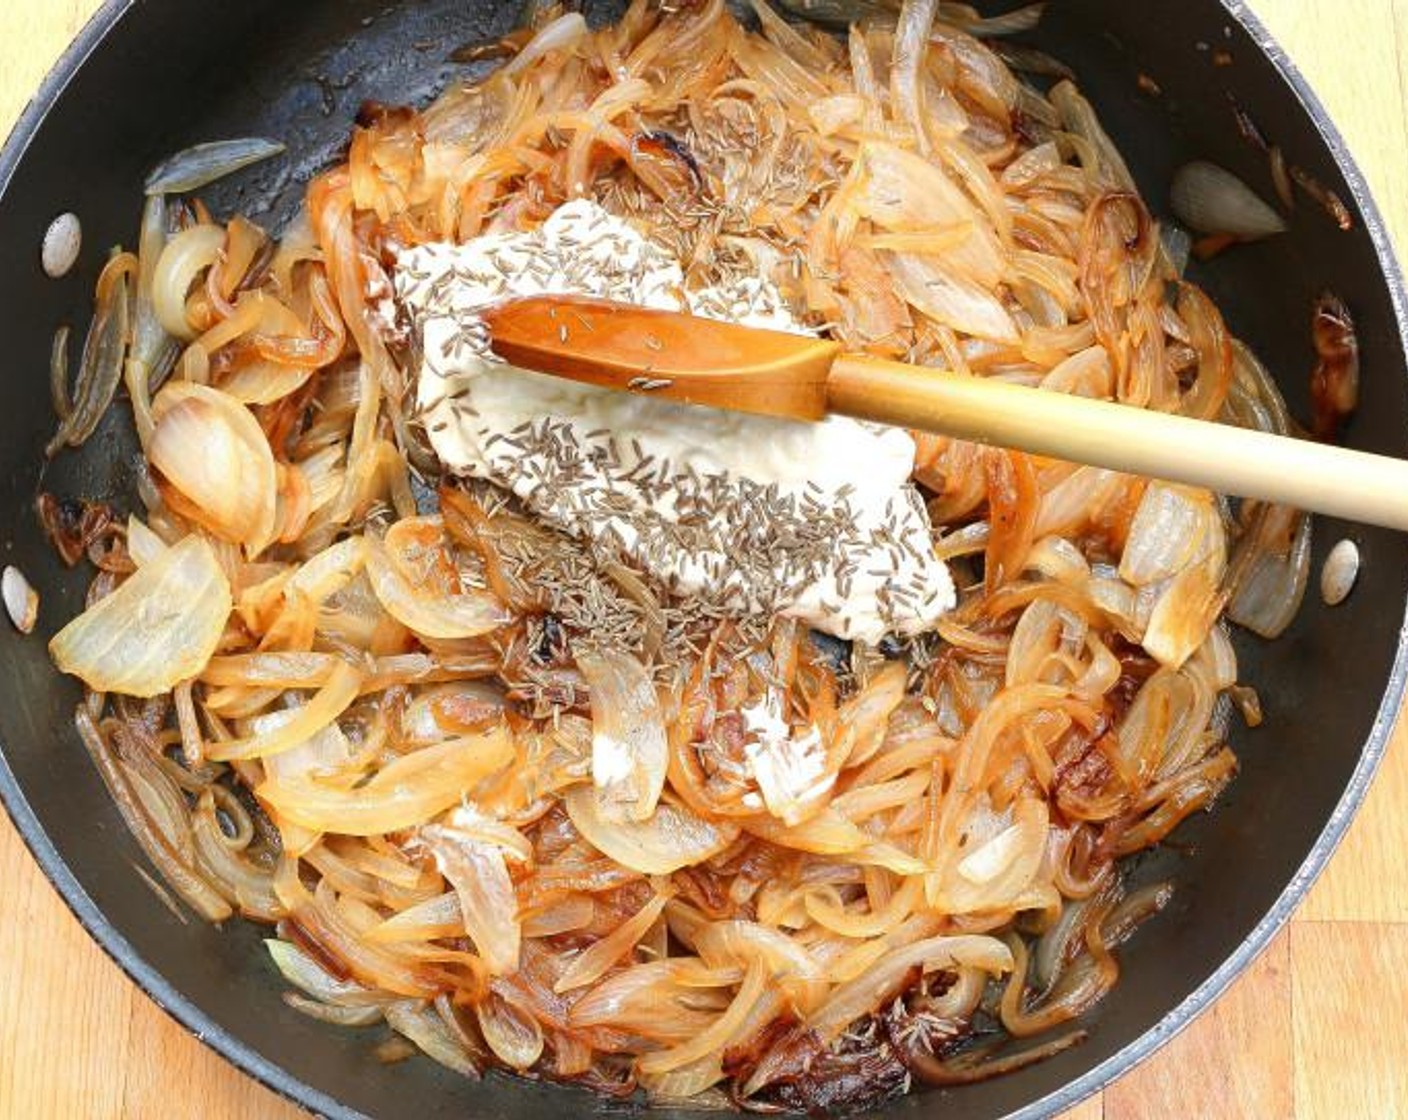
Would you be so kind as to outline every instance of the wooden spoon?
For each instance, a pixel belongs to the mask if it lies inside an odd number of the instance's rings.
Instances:
[[[1222,493],[1269,500],[1362,522],[1408,530],[1408,462],[1319,443],[888,360],[845,354],[835,342],[584,297],[555,295],[513,299],[482,311],[494,353],[514,365],[576,381],[685,403],[807,421],[833,413],[1206,488]]]

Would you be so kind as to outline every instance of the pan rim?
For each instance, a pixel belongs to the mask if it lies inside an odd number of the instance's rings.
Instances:
[[[1408,602],[1395,654],[1375,718],[1341,797],[1307,855],[1266,914],[1215,971],[1151,1027],[1103,1061],[1056,1090],[1008,1114],[1005,1120],[1042,1120],[1082,1102],[1146,1060],[1204,1012],[1263,951],[1291,917],[1340,844],[1385,755],[1408,684]],[[16,779],[0,742],[0,798],[35,861],[84,930],[142,992],[195,1037],[253,1079],[293,1103],[331,1120],[373,1120],[367,1115],[314,1088],[215,1023],[202,1008],[175,988],[112,924],[59,853]],[[1408,356],[1408,292],[1383,219],[1365,179],[1338,128],[1304,76],[1244,0],[1218,0],[1226,14],[1249,35],[1305,110],[1348,186],[1361,215],[1392,303],[1400,350]],[[52,107],[93,52],[135,4],[137,0],[105,0],[49,71],[17,120],[0,151],[0,200]]]

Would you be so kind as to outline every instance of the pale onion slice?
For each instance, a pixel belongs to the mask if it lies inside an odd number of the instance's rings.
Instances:
[[[284,589],[285,598],[301,594],[310,602],[319,604],[348,585],[363,568],[365,561],[365,540],[359,536],[352,536],[329,546],[308,559],[290,578]]]
[[[145,183],[145,193],[149,195],[183,193],[197,190],[250,165],[283,153],[286,149],[283,143],[262,138],[250,137],[201,143],[182,150],[166,158],[151,171]]]
[[[373,591],[384,609],[395,619],[422,637],[445,639],[475,637],[498,628],[508,621],[508,614],[490,592],[459,589],[453,571],[438,518],[410,518],[397,523],[384,541],[366,537],[366,569]]]
[[[150,463],[179,495],[179,512],[201,523],[220,539],[242,545],[248,558],[253,558],[273,541],[275,530],[278,488],[275,461],[267,439],[252,413],[235,399],[209,386],[173,380],[158,395],[151,408],[155,426],[148,452]]]
[[[554,992],[564,993],[593,983],[599,979],[621,959],[631,952],[658,919],[675,892],[674,887],[667,883],[642,908],[604,937],[590,945],[570,962],[554,986]]]
[[[465,930],[491,974],[501,976],[517,972],[521,945],[521,929],[514,885],[509,873],[503,847],[483,840],[457,828],[441,825],[428,825],[418,831],[419,838],[431,852],[441,873],[454,887],[459,900]]]
[[[770,818],[760,817],[749,820],[747,829],[758,837],[776,845],[819,855],[850,855],[867,845],[874,838],[830,807],[796,826],[788,826]]]
[[[596,906],[589,894],[570,894],[553,900],[524,914],[522,918],[523,933],[525,937],[550,937],[558,934],[582,929],[593,922],[596,912]]]
[[[181,681],[198,675],[216,649],[233,605],[229,583],[208,541],[191,535],[134,572],[122,585],[64,627],[51,641],[49,651],[59,669],[82,679],[92,690],[148,697],[168,691]]]
[[[426,941],[462,935],[465,931],[463,912],[456,892],[449,891],[396,913],[378,925],[367,930],[363,936],[370,942],[389,943],[408,941]]]
[[[888,264],[897,290],[910,305],[937,322],[958,331],[1003,342],[1017,342],[1020,336],[1012,317],[991,291],[980,284],[950,271],[945,260],[942,265],[936,258],[916,254],[881,251],[882,259]]]
[[[787,933],[755,922],[735,919],[704,924],[694,933],[694,946],[707,965],[718,969],[732,965],[745,966],[758,962],[764,965],[773,981],[782,987],[798,1011],[805,1013],[816,1007],[826,995],[830,986],[823,970],[807,949]]]
[[[198,332],[191,326],[186,313],[186,300],[197,277],[214,263],[225,243],[226,233],[221,226],[210,224],[197,224],[177,234],[167,242],[158,259],[152,281],[152,304],[158,321],[167,333],[181,340],[192,341]]]
[[[525,70],[550,51],[570,52],[588,33],[588,26],[583,16],[576,12],[570,12],[556,18],[538,30],[519,52],[500,70],[500,75],[507,77]]]
[[[1219,540],[1217,551],[1185,569],[1170,580],[1152,608],[1142,642],[1146,650],[1164,666],[1177,669],[1201,646],[1211,632],[1224,605],[1226,596],[1222,586],[1225,566],[1220,524],[1217,529]]]
[[[1038,597],[1022,614],[1012,635],[1006,669],[1006,683],[1008,687],[1029,683],[1063,683],[1072,660],[1084,649],[1089,628],[1084,618],[1048,598]]]
[[[673,957],[629,966],[610,975],[576,1001],[569,1009],[568,1022],[572,1029],[608,1025],[663,1042],[682,1042],[703,1030],[712,1016],[700,1007],[703,997],[719,998],[718,990],[736,985],[742,978],[741,968],[711,969],[694,957]]]
[[[1311,519],[1308,514],[1282,506],[1270,506],[1256,516],[1248,533],[1238,544],[1236,557],[1232,565],[1235,576],[1228,580],[1233,592],[1227,607],[1227,618],[1265,638],[1275,638],[1285,631],[1299,611],[1308,581],[1311,556]]]
[[[514,826],[481,812],[471,803],[467,801],[450,813],[444,822],[457,833],[469,839],[501,848],[507,856],[519,862],[528,863],[534,859],[533,844]]]
[[[855,202],[856,209],[882,229],[894,231],[917,231],[969,225],[972,233],[946,252],[943,259],[954,274],[991,290],[1003,279],[1005,267],[998,239],[956,183],[939,167],[924,157],[890,144],[865,143],[857,159],[859,174]]]
[[[1187,666],[1188,671],[1201,670],[1216,694],[1235,685],[1238,678],[1238,666],[1237,657],[1227,626],[1221,622],[1213,628],[1207,640]]]
[[[794,736],[786,722],[780,722],[780,734],[777,728],[765,728],[756,740],[746,744],[745,753],[750,769],[769,812],[788,826],[801,824],[812,814],[820,810],[837,777],[836,768],[830,765],[819,730],[814,726],[801,730]],[[745,720],[758,714],[759,705],[742,709]],[[755,722],[749,730],[759,731]]]
[[[542,1054],[545,1040],[542,1029],[535,1016],[525,1010],[521,1010],[506,1000],[497,991],[491,991],[475,1008],[479,1028],[485,1042],[497,1057],[511,1069],[526,1070],[533,1066]]]
[[[1183,165],[1175,174],[1170,187],[1170,205],[1175,216],[1191,228],[1203,234],[1227,234],[1246,240],[1257,240],[1284,232],[1288,228],[1281,215],[1237,177],[1220,166],[1201,160]]]
[[[235,371],[221,382],[221,390],[248,405],[264,405],[283,399],[303,386],[312,376],[315,371],[309,367],[295,367],[264,361]]]
[[[860,122],[864,117],[866,106],[864,99],[856,95],[844,94],[824,98],[808,107],[808,112],[813,124],[822,136],[830,136],[853,124]]]
[[[469,736],[413,752],[394,761],[361,786],[351,789],[314,781],[266,781],[256,788],[256,794],[288,821],[308,829],[346,835],[377,835],[423,824],[457,803],[477,782],[507,766],[516,756],[508,729],[500,728],[483,735]]]
[[[480,1076],[480,1071],[459,1040],[437,1013],[418,1001],[405,1001],[387,1005],[384,1013],[387,1024],[394,1030],[408,1039],[427,1055],[442,1065],[465,1076],[476,1078]]]
[[[713,1053],[685,1066],[656,1074],[640,1074],[637,1081],[646,1094],[651,1106],[660,1109],[686,1109],[696,1112],[724,1112],[733,1110],[733,1101],[719,1089],[712,1087],[725,1076],[720,1053]]]
[[[908,917],[922,898],[923,880],[919,877],[909,877],[884,906],[867,911],[858,911],[848,907],[837,889],[829,884],[807,890],[803,899],[806,916],[822,927],[843,937],[863,940],[886,936]]]
[[[605,649],[579,652],[575,661],[590,690],[592,719],[592,775],[604,819],[645,821],[653,815],[665,782],[668,748],[664,719],[654,685],[639,661],[628,653]]]
[[[167,545],[161,538],[135,515],[129,515],[126,540],[128,554],[136,566],[140,567],[151,562],[167,550]]]
[[[309,995],[323,1002],[340,1006],[381,1006],[389,1002],[392,997],[368,988],[352,980],[340,980],[331,976],[300,948],[286,941],[270,938],[264,942],[272,960],[285,980]]]
[[[6,565],[0,575],[0,591],[3,595],[5,607],[12,623],[20,633],[27,634],[32,632],[37,621],[39,606],[39,596],[22,572],[12,565]]]
[[[676,1069],[697,1064],[710,1057],[721,1058],[723,1050],[746,1023],[753,1006],[765,995],[768,978],[767,966],[760,959],[750,965],[730,1006],[703,1031],[689,1040],[671,1049],[650,1052],[638,1059],[638,1068],[642,1074],[654,1076]]]
[[[1131,525],[1119,569],[1120,577],[1135,587],[1142,587],[1170,578],[1207,554],[1212,545],[1215,526],[1221,516],[1212,494],[1208,490],[1160,482],[1151,482],[1144,492]]]
[[[299,747],[334,724],[336,720],[358,696],[364,674],[346,662],[339,661],[333,668],[328,680],[307,703],[291,712],[274,713],[275,718],[267,718],[251,738],[209,744],[206,753],[209,758],[219,761],[251,759],[274,755]]]
[[[670,874],[681,868],[699,863],[723,850],[737,837],[738,829],[705,820],[683,806],[661,800],[649,821],[610,821],[604,814],[595,788],[589,785],[577,785],[568,790],[564,799],[571,820],[583,837],[601,852],[622,865],[644,874]]]
[[[869,760],[880,748],[885,739],[891,717],[906,695],[907,669],[901,662],[892,662],[877,670],[861,691],[842,703],[838,708],[837,721],[840,731],[842,760],[847,767],[855,767]]]
[[[1048,817],[1045,802],[1034,798],[1025,798],[1013,809],[1013,822],[967,854],[956,866],[958,885],[948,893],[951,900],[964,910],[996,908],[1022,892],[1030,883],[1039,866],[1046,847]]]
[[[337,722],[331,721],[320,730],[290,749],[266,756],[262,760],[266,779],[278,782],[288,782],[340,775],[353,759],[353,746]],[[287,709],[269,713],[254,720],[256,734],[267,734],[297,719],[303,709]]]

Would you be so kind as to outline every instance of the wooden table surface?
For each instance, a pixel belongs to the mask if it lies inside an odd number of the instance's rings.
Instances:
[[[1408,741],[1403,720],[1371,795],[1330,867],[1286,930],[1252,968],[1208,1013],[1157,1055],[1064,1120],[1145,1120],[1173,1115],[1220,1120],[1319,1120],[1408,1118]],[[87,937],[33,862],[6,815],[0,817],[0,1118],[109,1120],[184,1117],[292,1120],[304,1115],[226,1064],[149,1002]],[[1345,0],[1323,5],[1297,0],[1255,0],[1253,6],[1323,98],[1362,165],[1400,247],[1408,246],[1408,0]],[[0,135],[5,133],[51,63],[97,5],[97,0],[0,0]]]

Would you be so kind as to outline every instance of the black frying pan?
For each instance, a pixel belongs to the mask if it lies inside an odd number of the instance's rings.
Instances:
[[[133,452],[121,408],[83,451],[42,471],[40,450],[54,425],[43,383],[51,334],[60,323],[86,324],[94,279],[109,245],[134,242],[143,177],[159,158],[192,142],[249,133],[283,138],[293,154],[206,195],[217,210],[242,209],[269,225],[289,215],[309,174],[336,156],[362,99],[421,103],[466,70],[444,61],[453,46],[502,34],[517,23],[517,6],[490,0],[304,0],[296,5],[270,0],[111,0],[49,77],[0,157],[0,335],[7,343],[0,493],[4,561],[18,564],[43,594],[41,631],[25,639],[0,626],[0,793],[35,855],[85,926],[149,995],[232,1061],[276,1090],[328,1116],[541,1118],[592,1107],[585,1093],[493,1077],[474,1085],[421,1058],[387,1069],[370,1057],[379,1035],[324,1026],[287,1009],[254,925],[183,925],[157,903],[134,869],[143,862],[70,728],[77,689],[49,666],[44,641],[78,609],[87,575],[63,571],[42,542],[31,507],[38,487],[127,503]],[[991,1083],[899,1100],[885,1114],[971,1118],[1046,1116],[1094,1091],[1156,1048],[1217,996],[1282,924],[1340,838],[1372,775],[1403,693],[1408,661],[1400,635],[1408,577],[1401,538],[1388,532],[1318,520],[1316,562],[1341,535],[1359,541],[1365,566],[1349,603],[1331,612],[1311,594],[1293,629],[1276,644],[1240,643],[1245,677],[1260,688],[1269,717],[1259,731],[1234,736],[1243,771],[1215,812],[1187,823],[1167,846],[1140,858],[1136,878],[1172,877],[1178,885],[1175,903],[1122,951],[1122,981],[1094,1015],[1091,1041],[1048,1062]],[[1355,231],[1345,234],[1312,206],[1300,206],[1288,235],[1228,254],[1198,275],[1238,333],[1278,372],[1293,413],[1306,415],[1310,302],[1327,285],[1347,300],[1360,326],[1364,380],[1361,408],[1347,435],[1356,448],[1408,455],[1402,282],[1363,182],[1318,102],[1239,3],[1055,0],[1031,43],[1071,63],[1157,211],[1174,168],[1192,157],[1210,158],[1268,190],[1266,160],[1238,137],[1229,93],[1301,164],[1339,193],[1354,213]],[[60,283],[42,276],[37,246],[51,217],[70,208],[84,220],[81,267]],[[1163,96],[1140,93],[1140,73],[1155,79]],[[1214,66],[1215,51],[1230,51],[1233,66]]]

